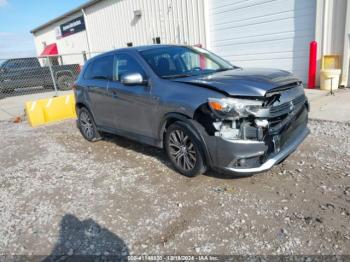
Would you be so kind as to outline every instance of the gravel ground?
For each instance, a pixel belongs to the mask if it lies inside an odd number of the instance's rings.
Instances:
[[[309,125],[312,133],[297,151],[282,164],[265,173],[246,178],[236,178],[211,172],[194,178],[186,178],[173,171],[162,150],[146,146],[118,137],[109,136],[105,140],[94,143],[85,141],[76,128],[74,120],[32,129],[26,122],[18,123],[0,122],[1,145],[0,160],[0,254],[42,255],[57,254],[194,254],[350,254],[350,145],[349,141],[350,125],[332,122],[319,122],[311,121]]]

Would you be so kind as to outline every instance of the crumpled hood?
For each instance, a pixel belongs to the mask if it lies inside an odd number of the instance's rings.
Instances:
[[[243,69],[240,68],[207,75],[191,76],[192,77],[174,79],[173,81],[197,85],[214,89],[232,96],[260,97],[265,96],[266,92],[275,88],[298,82],[299,80],[289,72],[281,70],[260,68],[260,69],[255,68]]]

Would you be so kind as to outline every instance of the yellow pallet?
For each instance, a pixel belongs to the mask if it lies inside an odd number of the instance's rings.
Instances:
[[[25,109],[28,121],[32,127],[63,120],[68,119],[76,118],[75,103],[75,98],[73,93],[68,95],[60,96],[46,99],[42,99],[35,101],[25,102]]]

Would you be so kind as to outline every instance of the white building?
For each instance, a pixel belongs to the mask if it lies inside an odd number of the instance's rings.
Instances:
[[[196,44],[205,43],[205,29],[203,0],[174,0],[170,1],[158,0],[92,0],[83,5],[32,30],[38,55],[42,53],[46,46],[56,44],[57,48],[58,54],[63,54],[80,53],[84,51],[88,53],[102,52],[130,45],[140,45],[156,43],[185,43],[191,45]],[[72,59],[72,56],[63,56],[63,60]]]
[[[236,65],[247,67],[270,67],[283,69],[293,72],[306,83],[309,63],[309,43],[315,39],[318,43],[318,53],[317,58],[320,66],[321,55],[332,54],[339,54],[342,59],[342,79],[341,84],[348,86],[350,35],[350,1],[343,0],[194,0],[92,0],[83,5],[32,30],[38,55],[42,53],[46,47],[45,54],[56,48],[59,55],[84,52],[91,53],[105,51],[129,45],[139,45],[157,43],[173,43],[194,45],[199,44],[220,55]],[[72,56],[63,56],[63,60],[72,59]]]

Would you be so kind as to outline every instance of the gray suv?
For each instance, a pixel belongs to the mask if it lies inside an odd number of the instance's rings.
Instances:
[[[216,55],[204,49],[197,47],[170,45],[150,45],[116,50],[94,57],[87,62],[74,86],[78,116],[78,127],[84,137],[91,142],[101,139],[102,132],[112,133],[164,149],[175,169],[184,175],[191,176],[203,173],[209,168],[242,175],[248,175],[268,170],[288,157],[309,134],[307,126],[309,105],[305,96],[302,83],[289,72],[271,69],[245,69],[234,66]]]

